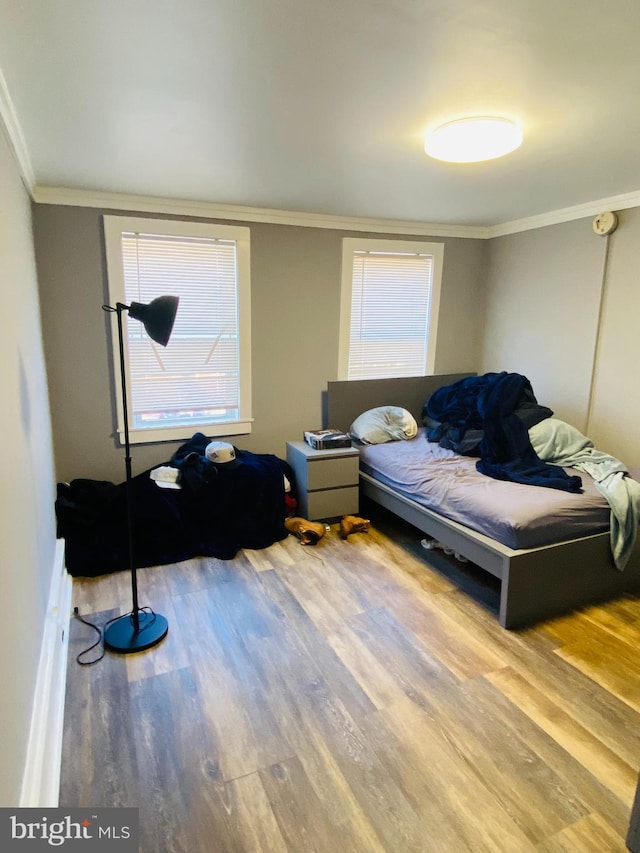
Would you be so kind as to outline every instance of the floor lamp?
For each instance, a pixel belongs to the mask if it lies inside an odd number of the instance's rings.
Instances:
[[[133,604],[131,612],[111,622],[104,631],[104,645],[111,650],[123,653],[142,651],[159,643],[168,633],[168,623],[165,617],[152,611],[148,608],[140,609],[138,602],[137,578],[133,547],[132,478],[130,447],[122,313],[128,311],[130,317],[141,322],[150,338],[163,346],[168,345],[178,306],[179,298],[174,296],[160,296],[147,305],[135,301],[128,305],[117,302],[115,307],[103,305],[103,310],[117,314],[125,448],[126,484],[126,511],[128,542],[128,552]]]

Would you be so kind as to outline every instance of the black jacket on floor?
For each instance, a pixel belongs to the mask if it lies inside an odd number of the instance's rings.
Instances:
[[[291,471],[286,462],[271,454],[258,454],[235,449],[240,464],[230,467],[209,462],[203,454],[209,439],[198,433],[178,451],[167,464],[181,469],[180,490],[160,488],[150,477],[151,469],[132,478],[131,485],[134,566],[138,568],[177,562],[198,556],[232,559],[242,548],[261,549],[288,536],[284,524],[286,514],[284,474],[293,482]],[[95,576],[129,568],[126,504],[126,483],[115,484],[103,481],[77,479],[69,483],[58,483],[56,509],[59,538],[64,538],[67,571],[74,576]]]

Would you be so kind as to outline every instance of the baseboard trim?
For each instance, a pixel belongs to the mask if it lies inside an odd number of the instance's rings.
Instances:
[[[58,805],[63,733],[69,629],[72,595],[72,580],[65,567],[64,560],[64,540],[57,540],[54,558],[54,564],[34,698],[30,732],[20,802],[20,807],[54,807]]]

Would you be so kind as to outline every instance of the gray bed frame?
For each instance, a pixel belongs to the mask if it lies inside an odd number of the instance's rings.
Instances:
[[[534,549],[513,550],[486,536],[444,517],[397,493],[362,471],[359,476],[361,493],[496,577],[500,580],[499,622],[503,627],[511,629],[521,628],[593,603],[607,600],[626,592],[640,592],[640,549],[638,541],[632,557],[623,573],[615,567],[611,554],[609,533],[605,532]],[[384,405],[402,406],[412,413],[420,425],[423,404],[436,389],[474,373],[391,379],[328,382],[325,403],[326,426],[347,430],[358,415],[371,408]]]

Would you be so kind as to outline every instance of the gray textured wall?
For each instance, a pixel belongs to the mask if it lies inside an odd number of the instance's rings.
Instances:
[[[284,455],[286,440],[302,438],[302,430],[322,426],[321,400],[327,381],[337,378],[342,238],[353,232],[251,222],[253,434],[232,439],[237,446],[256,452]],[[100,308],[107,299],[104,265],[101,214],[111,212],[85,208],[33,204],[34,231],[43,316],[43,330],[50,391],[57,478],[62,481],[82,477],[120,482],[124,477],[123,452],[115,438],[113,407],[114,386],[108,344],[108,316]],[[487,241],[446,238],[436,362],[438,373],[475,370],[480,359],[481,325],[478,321],[484,309]],[[134,474],[168,459],[178,443],[137,445],[132,450]]]
[[[598,448],[622,459],[629,466],[640,466],[638,370],[640,350],[638,323],[640,316],[640,210],[620,211],[618,229],[608,238],[594,234],[591,217],[490,240],[482,370],[510,370],[523,373],[530,378],[539,401],[551,407],[558,417],[575,425],[592,439]]]
[[[30,202],[4,134],[0,131],[0,319],[0,379],[2,390],[2,436],[5,453],[0,481],[0,574],[3,592],[0,605],[0,717],[3,733],[2,771],[0,775],[0,806],[16,806],[20,801],[37,675],[55,559],[56,538],[54,507],[55,491],[48,398],[31,227]]]

